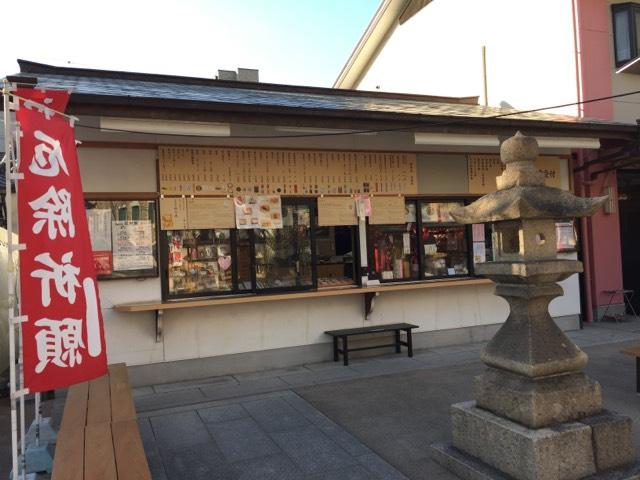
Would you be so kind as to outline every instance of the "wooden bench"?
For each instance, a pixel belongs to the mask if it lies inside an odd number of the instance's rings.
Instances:
[[[334,361],[339,361],[339,354],[343,354],[343,361],[346,367],[349,362],[349,352],[381,348],[390,347],[395,347],[397,353],[401,353],[401,346],[407,347],[409,357],[413,357],[412,336],[412,329],[417,328],[419,326],[405,323],[400,323],[396,324],[380,325],[366,327],[347,329],[326,331],[324,333],[333,337],[333,351]],[[394,332],[395,338],[393,344],[388,343],[370,346],[354,348],[349,348],[348,343],[348,337],[377,333],[382,332]],[[406,334],[406,341],[401,341],[401,333],[403,330]],[[340,349],[338,339],[341,339],[341,347]]]
[[[634,346],[625,348],[620,352],[630,356],[635,357],[636,363],[636,392],[640,394],[640,346]]]
[[[127,371],[126,364],[109,365],[109,374],[93,380],[74,385],[68,389],[61,423],[57,438],[53,467],[52,480],[152,480],[136,419],[136,414]]]

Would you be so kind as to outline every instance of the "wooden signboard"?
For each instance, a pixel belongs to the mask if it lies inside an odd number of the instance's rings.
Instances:
[[[500,175],[504,169],[501,161],[499,155],[468,155],[468,168],[469,190],[470,193],[484,194],[493,192],[497,190],[496,177]],[[540,156],[534,163],[545,176],[545,184],[550,187],[561,188],[562,184],[562,173],[563,159],[556,157]]]
[[[357,220],[355,204],[355,199],[350,197],[321,197],[317,199],[318,211],[318,226],[325,226],[357,225]]]
[[[160,193],[166,195],[264,194],[299,195],[367,193],[396,193],[413,194],[417,193],[416,155],[407,153],[359,152],[339,152],[292,150],[160,146],[159,154]]]
[[[187,215],[186,199],[182,198],[160,198],[160,205],[161,230],[183,230],[188,228]]]
[[[187,223],[189,229],[235,228],[235,218],[234,213],[233,200],[229,198],[189,198],[186,200],[187,210]]]
[[[371,198],[371,215],[369,219],[369,224],[380,224],[384,225],[403,224],[405,223],[405,204],[404,197],[392,196],[387,197],[381,196],[375,196]]]

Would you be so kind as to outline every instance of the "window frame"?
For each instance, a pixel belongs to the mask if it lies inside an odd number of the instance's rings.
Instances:
[[[236,255],[232,255],[232,288],[228,290],[209,292],[174,294],[169,293],[168,259],[169,249],[169,245],[167,232],[174,231],[201,230],[229,230],[230,236],[229,240],[231,252],[235,252],[237,229],[217,228],[210,228],[208,229],[165,230],[160,230],[161,266],[162,277],[161,278],[161,287],[162,299],[167,301],[178,300],[182,300],[191,298],[212,297],[226,296],[238,294],[237,283],[237,274]],[[247,291],[242,291],[239,293],[244,293]]]
[[[155,278],[161,276],[161,259],[162,247],[159,236],[159,196],[155,193],[147,193],[125,192],[109,193],[101,192],[96,193],[84,192],[84,199],[85,215],[88,209],[86,205],[95,202],[125,202],[132,203],[137,202],[139,207],[140,202],[154,202],[152,231],[155,242],[152,249],[155,265],[154,269],[136,270],[130,270],[130,274],[113,275],[113,273],[108,275],[101,275],[96,272],[96,280],[101,281],[124,280]],[[121,212],[125,212],[126,218],[126,207],[119,207],[117,211],[118,215],[117,221],[128,221],[122,218]],[[113,256],[113,244],[111,251]]]
[[[456,279],[474,277],[479,277],[475,272],[475,264],[473,260],[472,233],[472,225],[455,224],[447,223],[441,225],[446,226],[457,226],[464,229],[467,248],[466,254],[468,273],[464,274],[445,275],[425,277],[425,263],[424,244],[422,238],[422,228],[425,223],[422,218],[421,203],[460,203],[465,206],[476,200],[479,196],[467,195],[463,196],[405,196],[405,203],[414,203],[416,210],[416,239],[418,251],[419,275],[417,279],[399,279],[383,280],[379,274],[375,271],[372,237],[370,233],[370,228],[377,225],[369,225],[368,219],[366,224],[367,242],[367,255],[369,267],[369,280],[378,280],[382,284],[391,284],[425,282],[450,279]],[[433,224],[433,222],[425,222],[428,224]]]
[[[417,211],[419,256],[420,260],[420,280],[423,281],[473,277],[475,276],[475,264],[473,260],[473,248],[472,225],[468,224],[461,224],[448,222],[444,223],[428,222],[423,221],[421,203],[461,203],[463,207],[469,204],[468,198],[419,198],[416,205]],[[440,225],[444,227],[455,227],[462,228],[464,232],[467,250],[466,252],[467,266],[467,274],[444,275],[425,277],[426,267],[424,249],[424,244],[422,238],[422,229],[425,224],[430,225]]]
[[[639,40],[636,29],[636,14],[640,14],[640,4],[629,2],[625,3],[615,4],[611,5],[611,21],[614,45],[613,44],[614,61],[616,68],[618,68],[630,62],[639,56],[639,47],[638,42]],[[630,58],[625,60],[618,60],[618,47],[615,18],[616,13],[627,10],[628,14],[628,18]]]
[[[293,287],[283,287],[257,288],[257,264],[255,261],[255,229],[250,229],[251,248],[252,258],[251,256],[252,269],[252,293],[257,294],[263,294],[280,293],[288,291],[293,292],[299,292],[317,289],[317,259],[315,239],[315,230],[317,226],[317,203],[314,198],[308,197],[283,197],[281,197],[281,206],[290,205],[307,205],[309,208],[310,221],[309,222],[309,231],[311,246],[311,275],[312,281],[310,285],[301,285]]]
[[[161,285],[162,299],[166,301],[181,300],[192,298],[215,297],[245,295],[258,295],[288,292],[301,292],[317,289],[317,260],[315,238],[315,230],[317,226],[317,204],[314,197],[281,197],[282,205],[305,205],[309,207],[310,222],[308,227],[311,245],[311,284],[291,287],[276,287],[257,289],[257,264],[255,260],[256,234],[254,229],[246,229],[249,238],[251,289],[239,290],[238,266],[237,262],[238,254],[238,240],[239,230],[235,228],[225,229],[221,228],[197,229],[190,230],[230,230],[230,245],[232,256],[232,289],[223,291],[175,294],[169,294],[168,260],[169,246],[167,232],[172,230],[158,230],[160,234],[159,246],[160,250],[159,269],[161,273]]]

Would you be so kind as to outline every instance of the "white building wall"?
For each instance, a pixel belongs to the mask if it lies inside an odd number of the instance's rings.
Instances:
[[[504,0],[435,0],[403,25],[398,26],[364,78],[358,88],[364,90],[376,90],[451,96],[479,96],[483,102],[482,60],[481,45],[486,46],[489,105],[498,106],[503,101],[518,109],[527,109],[576,102],[577,88],[572,8],[571,0],[508,1]],[[552,112],[575,115],[578,110],[574,107],[566,107]]]
[[[100,280],[99,288],[104,318],[109,362],[125,362],[130,365],[142,365],[166,361],[176,361],[329,342],[323,332],[327,330],[393,322],[409,322],[419,326],[418,332],[453,329],[496,324],[505,320],[509,309],[505,301],[493,295],[493,285],[449,286],[400,292],[383,292],[377,297],[371,320],[365,322],[362,295],[353,295],[169,310],[163,314],[164,334],[162,342],[156,343],[154,312],[128,313],[116,312],[112,306],[124,303],[161,301],[161,278]],[[85,192],[124,192],[156,192],[156,149],[79,148],[80,169]],[[427,178],[437,167],[439,188],[450,193],[462,193],[466,187],[460,181],[460,171],[467,172],[464,155],[419,155],[419,170],[421,190],[430,189]],[[552,316],[579,314],[579,298],[577,292],[577,277],[562,282],[568,295],[554,301],[551,308]],[[445,174],[440,167],[447,162],[459,165]]]

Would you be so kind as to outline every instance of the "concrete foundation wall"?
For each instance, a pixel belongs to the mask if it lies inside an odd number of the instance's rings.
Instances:
[[[330,342],[316,344],[202,358],[167,362],[160,364],[130,366],[129,371],[130,380],[133,386],[140,386],[173,382],[189,379],[197,379],[218,376],[284,368],[332,360],[332,348]],[[497,332],[502,324],[492,324],[454,329],[414,333],[413,337],[414,349],[420,349],[487,341]],[[579,328],[579,319],[577,315],[556,318],[556,322],[565,331]],[[367,355],[379,355],[393,352],[392,348],[350,353],[351,358]],[[405,348],[400,355],[406,355]]]

